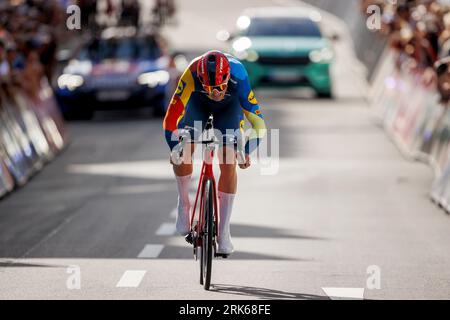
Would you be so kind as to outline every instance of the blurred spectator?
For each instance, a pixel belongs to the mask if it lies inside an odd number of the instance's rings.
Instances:
[[[2,83],[7,81],[9,74],[9,65],[7,59],[6,51],[6,47],[4,42],[0,40],[0,78]]]
[[[155,3],[153,9],[152,7],[152,11],[154,19],[153,23],[157,26],[162,26],[166,23],[168,19],[172,18],[175,14],[176,12],[176,8],[174,0],[155,0]]]
[[[449,70],[450,62],[450,57],[447,57],[436,62],[435,68],[437,75],[437,85],[441,98],[441,102],[445,105],[449,104],[450,98],[450,74]]]
[[[139,26],[140,7],[137,0],[124,0],[121,15],[121,19],[120,21],[121,25],[129,25],[137,27]]]
[[[81,18],[82,29],[87,29],[91,27],[94,27],[95,21],[95,16],[97,9],[97,2],[94,0],[78,0],[77,5],[79,6],[82,13]]]
[[[120,18],[121,10],[121,1],[117,0],[97,0],[96,17],[96,21],[99,26],[103,28],[117,26],[119,22]]]
[[[395,1],[371,0],[361,0],[361,9],[366,15],[368,6],[376,5],[381,9],[382,19],[381,33],[389,35],[391,48],[395,50],[397,54],[396,66],[400,70],[409,70],[422,75],[422,81],[427,85],[434,80],[442,97],[442,101],[446,103],[450,100],[450,71],[448,64],[450,57],[450,2],[439,0],[399,0]]]
[[[27,80],[23,82],[23,87],[30,98],[35,101],[38,101],[39,97],[39,93],[41,82],[42,77],[45,76],[45,72],[39,57],[38,44],[31,40],[26,45],[25,63],[25,67],[23,71],[23,77]]]

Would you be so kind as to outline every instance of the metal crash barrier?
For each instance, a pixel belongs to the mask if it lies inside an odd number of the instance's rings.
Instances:
[[[32,99],[25,94],[21,89],[7,87],[0,89],[0,199],[15,189],[24,185],[65,147],[67,142],[67,135],[64,122],[55,101],[52,90],[47,81],[43,79],[38,95]]]
[[[450,110],[447,106],[440,103],[440,98],[435,86],[424,83],[422,75],[410,71],[398,70],[395,66],[395,54],[387,48],[375,75],[369,99],[374,111],[381,120],[383,126],[390,137],[407,157],[425,162],[432,166],[435,173],[435,180],[431,189],[430,195],[433,201],[450,213]]]

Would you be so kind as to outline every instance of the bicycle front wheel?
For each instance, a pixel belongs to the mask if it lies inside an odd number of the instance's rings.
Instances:
[[[213,185],[212,180],[206,180],[203,191],[204,192],[203,201],[204,222],[202,236],[201,235],[202,240],[201,257],[200,261],[201,265],[201,282],[203,285],[205,290],[209,290],[211,281],[212,269],[212,259],[214,254],[213,249],[213,241],[214,219],[214,214]]]

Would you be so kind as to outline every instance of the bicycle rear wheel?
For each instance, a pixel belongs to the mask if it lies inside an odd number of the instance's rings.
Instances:
[[[212,259],[214,254],[213,249],[213,241],[214,219],[213,185],[212,180],[206,180],[204,186],[203,193],[203,203],[204,223],[201,238],[202,245],[200,255],[200,283],[203,284],[205,290],[209,290],[211,281],[212,267]]]

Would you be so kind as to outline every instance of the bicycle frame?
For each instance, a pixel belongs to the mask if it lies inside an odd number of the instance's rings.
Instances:
[[[202,203],[204,199],[203,198],[204,183],[207,179],[211,180],[213,184],[213,188],[214,210],[215,219],[218,223],[218,219],[217,194],[217,188],[216,181],[214,176],[213,167],[212,163],[214,158],[214,145],[212,142],[211,144],[207,144],[204,152],[202,168],[201,172],[195,201],[193,209],[193,213],[190,222],[191,230],[193,230],[194,223],[198,201],[200,196],[200,203]],[[198,231],[203,230],[204,222],[204,215],[203,208],[204,207],[200,206],[199,213],[199,217],[197,229]],[[217,222],[215,225],[215,234],[219,237]]]
[[[219,222],[219,218],[217,192],[217,185],[213,170],[213,163],[215,148],[219,144],[214,135],[211,136],[208,130],[213,129],[213,116],[211,115],[204,130],[208,133],[206,141],[202,140],[201,142],[190,142],[194,145],[197,144],[204,145],[205,149],[203,152],[203,162],[199,181],[194,205],[190,222],[190,227],[191,233],[186,237],[186,241],[193,244],[195,248],[198,244],[194,243],[193,233],[197,232],[198,235],[202,236],[201,232],[204,230],[205,221],[204,217],[203,206],[200,206],[198,220],[197,231],[194,225],[196,215],[197,207],[200,197],[200,203],[204,203],[204,191],[205,181],[210,180],[212,181],[213,194],[214,220],[215,218],[214,233],[216,238],[220,238],[219,230],[218,226]],[[175,161],[179,160],[182,155],[184,146],[191,141],[182,137],[180,140],[181,148],[175,151]],[[239,163],[243,163],[246,160],[240,144],[238,143],[237,159]]]

